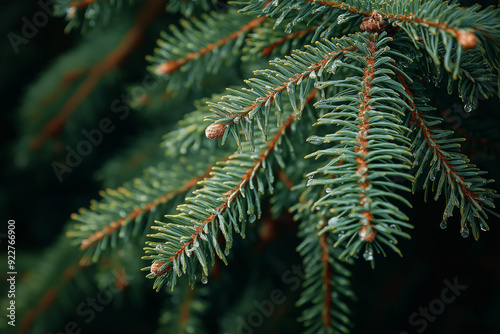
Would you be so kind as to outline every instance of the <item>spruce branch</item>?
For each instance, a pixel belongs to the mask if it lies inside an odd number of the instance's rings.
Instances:
[[[256,18],[242,17],[235,12],[231,10],[225,13],[216,13],[202,16],[201,19],[180,20],[183,27],[182,33],[175,25],[170,27],[170,34],[162,32],[154,55],[147,58],[152,64],[149,70],[160,75],[167,75],[168,81],[167,91],[180,91],[200,83],[206,73],[217,73],[222,65],[231,65],[239,59],[238,55],[241,54],[247,34],[260,25],[265,21],[265,17]],[[207,34],[207,30],[217,33]]]
[[[480,177],[486,173],[481,171],[473,164],[469,163],[469,159],[459,151],[459,143],[466,139],[451,137],[453,132],[440,129],[436,126],[442,123],[442,119],[428,114],[434,108],[427,106],[422,90],[415,82],[411,87],[403,77],[398,76],[405,88],[406,95],[410,97],[407,102],[411,107],[411,117],[409,124],[413,134],[412,153],[414,157],[413,167],[419,166],[416,173],[412,191],[415,192],[418,185],[417,181],[423,177],[424,198],[426,199],[429,188],[436,192],[434,199],[437,200],[444,191],[446,205],[440,227],[446,228],[448,219],[453,213],[455,207],[459,208],[461,216],[460,231],[463,237],[469,237],[469,223],[475,240],[479,239],[479,230],[487,231],[489,228],[486,222],[489,214],[500,216],[489,208],[495,208],[493,199],[499,197],[494,190],[484,187],[494,181]]]
[[[332,147],[319,150],[305,157],[326,158],[330,159],[326,165],[308,174],[310,178],[308,185],[331,186],[323,197],[314,204],[325,216],[332,215],[328,225],[323,231],[343,234],[334,245],[345,244],[346,249],[339,256],[347,258],[354,256],[365,247],[365,259],[373,261],[373,250],[385,254],[383,247],[387,246],[401,255],[399,249],[394,245],[397,241],[395,235],[409,238],[409,235],[400,231],[401,227],[412,227],[404,221],[409,218],[388,200],[392,198],[411,207],[409,202],[390,188],[394,186],[389,177],[398,176],[411,181],[412,176],[403,170],[410,169],[410,141],[406,136],[410,130],[400,120],[409,106],[399,96],[405,93],[403,85],[394,82],[395,73],[400,71],[391,64],[395,61],[391,57],[406,58],[404,56],[386,46],[392,39],[383,34],[360,34],[353,51],[346,52],[345,56],[349,63],[344,63],[359,74],[341,80],[327,81],[317,84],[318,89],[332,86],[343,87],[342,91],[331,97],[317,102],[314,107],[328,110],[316,124],[329,126],[333,133],[322,136],[309,137],[308,141],[315,144],[331,143]],[[397,185],[400,190],[410,191],[405,186]],[[327,178],[313,178],[324,174]]]
[[[345,264],[336,259],[340,254],[339,250],[330,246],[336,242],[331,232],[319,233],[326,225],[326,221],[316,214],[311,214],[309,209],[301,208],[306,215],[297,214],[295,218],[301,220],[299,235],[303,240],[297,249],[302,256],[306,274],[306,278],[303,284],[303,291],[296,305],[304,309],[302,315],[299,319],[306,328],[305,333],[348,333],[350,325],[350,312],[345,300],[354,299],[354,294],[350,288],[349,279],[351,274]],[[310,201],[309,208],[312,204]]]
[[[232,246],[233,239],[232,234],[233,230],[245,237],[245,230],[247,222],[251,223],[260,218],[261,213],[259,193],[264,193],[266,188],[273,194],[274,172],[272,167],[274,162],[284,167],[281,142],[297,118],[291,114],[280,127],[273,130],[273,138],[268,142],[260,141],[255,154],[251,154],[245,151],[233,154],[226,161],[218,163],[210,173],[211,177],[198,183],[203,187],[195,191],[196,197],[188,197],[185,204],[178,207],[180,214],[166,216],[174,222],[170,223],[156,222],[161,226],[152,226],[159,232],[148,236],[166,242],[148,241],[145,250],[148,255],[142,258],[154,261],[151,267],[143,268],[152,272],[146,277],[155,278],[154,288],[158,290],[166,283],[173,289],[177,279],[183,274],[187,274],[189,283],[194,284],[196,277],[195,273],[198,262],[202,268],[202,283],[207,281],[209,259],[214,264],[214,252],[227,265],[226,256]],[[223,253],[217,236],[219,229],[224,237],[225,249]],[[315,90],[307,99],[306,104],[314,97]],[[193,251],[197,258],[192,255]]]
[[[241,2],[248,5],[241,10],[255,14],[261,12],[269,16],[280,15],[276,23],[293,14],[294,19],[291,26],[303,20],[311,20],[317,17],[319,12],[330,12],[328,22],[334,22],[333,16],[345,11],[350,15],[367,18],[384,27],[376,32],[381,32],[389,23],[401,28],[408,36],[414,40],[418,49],[420,41],[438,65],[441,61],[438,55],[437,47],[444,46],[445,50],[444,65],[447,71],[456,73],[459,62],[463,49],[473,49],[480,41],[485,54],[486,60],[498,70],[498,61],[496,56],[500,50],[498,42],[500,36],[499,21],[500,23],[499,9],[491,6],[481,10],[479,4],[466,8],[460,7],[456,4],[441,0],[426,1],[422,0],[405,2],[397,1],[369,2],[358,0],[341,1],[331,0],[270,1],[263,9],[259,9],[257,5],[258,1]],[[458,63],[453,63],[450,58],[452,52],[457,52]],[[361,24],[361,30],[366,30],[369,26]],[[344,23],[350,16],[337,20]]]
[[[340,64],[334,61],[346,52],[354,49],[352,40],[358,37],[355,35],[329,41],[325,40],[321,43],[317,42],[317,47],[305,46],[308,52],[296,51],[284,59],[269,61],[277,70],[266,70],[254,71],[260,78],[253,78],[245,81],[251,89],[243,88],[239,90],[228,89],[234,94],[224,96],[219,103],[208,102],[214,115],[208,115],[206,119],[218,124],[223,124],[226,128],[222,140],[223,144],[230,131],[239,146],[240,140],[239,128],[244,134],[244,138],[251,143],[250,147],[253,149],[255,119],[265,141],[273,102],[278,114],[277,123],[279,127],[284,113],[282,94],[286,89],[288,96],[288,100],[295,115],[299,118],[306,104],[307,97],[313,88],[313,84],[330,77],[334,74]],[[299,90],[298,101],[296,94]]]
[[[200,153],[196,153],[186,165],[180,164],[178,168],[168,169],[162,164],[156,168],[150,168],[146,170],[142,178],[138,178],[131,183],[127,183],[122,187],[101,191],[102,199],[98,202],[93,200],[89,209],[80,209],[79,214],[74,213],[71,217],[73,226],[71,230],[67,232],[67,236],[78,242],[82,250],[90,249],[93,253],[93,262],[97,261],[102,251],[107,248],[109,243],[112,248],[117,247],[119,242],[123,243],[132,236],[137,235],[146,227],[145,222],[151,219],[150,215],[154,216],[175,198],[188,192],[196,185],[198,181],[204,178],[204,168],[209,160],[207,156],[205,161],[200,157]],[[169,181],[158,182],[158,178]]]

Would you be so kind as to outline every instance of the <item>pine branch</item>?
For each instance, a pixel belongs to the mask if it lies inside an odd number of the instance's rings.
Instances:
[[[166,11],[172,13],[181,13],[184,17],[189,18],[198,13],[203,12],[209,11],[211,9],[213,10],[216,5],[218,4],[218,0],[193,0],[189,1],[181,0],[169,0],[166,7]]]
[[[195,19],[188,21],[182,20],[183,29],[182,33],[175,25],[170,27],[172,37],[162,32],[162,40],[158,40],[158,47],[155,51],[155,55],[147,58],[152,64],[151,71],[161,75],[168,75],[168,91],[174,91],[183,90],[201,82],[205,73],[217,73],[222,65],[228,66],[238,60],[245,38],[250,31],[261,25],[266,17],[256,18],[242,17],[233,11],[220,14],[204,15],[201,20]],[[206,34],[207,30],[217,33]]]
[[[254,120],[257,120],[257,124],[265,141],[266,139],[272,103],[274,102],[278,113],[277,125],[281,125],[283,113],[283,106],[282,93],[286,90],[288,94],[288,99],[296,116],[300,117],[308,95],[312,89],[312,84],[318,85],[321,81],[330,77],[334,74],[339,64],[334,61],[346,52],[354,49],[352,42],[360,35],[354,35],[331,41],[326,40],[322,43],[317,42],[317,47],[304,47],[310,52],[298,51],[294,52],[283,60],[276,60],[269,62],[277,70],[268,70],[254,71],[261,78],[253,78],[245,81],[252,89],[229,90],[234,94],[225,96],[217,104],[209,102],[212,111],[215,115],[208,116],[206,119],[224,127],[224,133],[222,137],[223,144],[230,131],[239,146],[240,136],[235,127],[239,128],[244,134],[245,139],[250,141],[250,146],[253,150],[254,132]],[[298,103],[296,93],[297,88],[299,90]]]
[[[397,241],[394,236],[410,237],[399,230],[399,226],[412,227],[404,221],[408,219],[399,209],[389,201],[390,197],[411,207],[409,202],[390,188],[395,187],[401,190],[410,191],[406,187],[394,184],[388,177],[400,176],[411,181],[412,176],[403,170],[410,169],[409,150],[410,143],[406,136],[409,130],[402,123],[401,117],[408,106],[398,95],[405,94],[403,86],[394,82],[394,72],[400,71],[392,65],[393,59],[389,56],[405,57],[385,46],[391,39],[383,35],[360,35],[354,46],[354,51],[346,52],[346,57],[351,62],[343,64],[357,71],[357,75],[341,80],[323,82],[316,87],[321,88],[332,86],[345,87],[342,91],[335,96],[317,102],[314,107],[327,109],[327,113],[320,118],[317,124],[332,126],[339,126],[334,133],[323,136],[310,137],[308,141],[316,144],[333,143],[330,148],[319,150],[306,157],[329,158],[327,165],[308,174],[310,178],[308,185],[332,186],[315,205],[325,215],[333,215],[324,231],[342,232],[335,246],[347,243],[341,257],[348,258],[357,254],[361,249],[365,247],[365,259],[373,261],[373,250],[384,253],[383,246],[387,246],[401,255],[400,251],[394,245]],[[314,179],[314,175],[326,175],[326,178]]]
[[[444,46],[446,53],[444,59],[444,65],[447,71],[456,72],[460,62],[459,60],[454,65],[450,58],[451,53],[456,50],[458,59],[460,59],[463,49],[472,49],[480,41],[485,51],[485,59],[498,70],[498,61],[496,55],[500,51],[500,47],[497,41],[500,37],[499,21],[500,23],[499,9],[492,6],[480,11],[480,6],[476,5],[466,8],[441,0],[437,0],[368,2],[360,0],[339,1],[333,0],[305,0],[293,1],[289,0],[281,1],[276,0],[268,3],[263,9],[259,9],[257,5],[258,1],[240,2],[247,5],[243,10],[253,14],[261,12],[270,16],[281,14],[277,21],[282,20],[286,17],[293,15],[294,19],[292,25],[303,20],[311,20],[318,16],[317,12],[324,12],[327,8],[330,13],[329,22],[333,22],[332,17],[340,12],[347,12],[352,15],[365,17],[367,23],[361,25],[362,30],[370,29],[370,25],[377,25],[378,29],[372,31],[382,32],[384,26],[391,23],[403,29],[409,37],[415,40],[415,46],[419,47],[417,41],[422,41],[430,55],[434,58],[436,65],[440,63],[437,47]]]
[[[86,33],[97,26],[105,26],[109,24],[113,17],[114,17],[125,8],[134,6],[134,0],[79,0],[56,0],[54,6],[54,15],[64,17],[69,21],[65,29],[66,33],[75,28],[81,27],[82,33]]]
[[[150,214],[155,218],[160,210],[165,210],[167,205],[171,205],[171,201],[180,195],[185,194],[195,186],[199,180],[204,179],[203,171],[207,164],[208,158],[204,161],[199,152],[184,164],[180,164],[171,170],[161,164],[156,168],[151,168],[145,171],[144,176],[115,190],[108,190],[101,192],[102,200],[98,202],[92,201],[89,209],[81,209],[78,214],[74,214],[70,217],[74,223],[72,230],[67,232],[67,236],[77,240],[82,250],[93,249],[93,261],[97,261],[102,251],[106,249],[109,243],[113,248],[117,246],[119,241],[123,243],[132,236],[137,235],[146,227],[146,222],[151,219]],[[158,179],[169,180],[159,183]]]
[[[318,231],[324,228],[325,221],[315,214],[308,214],[301,225],[300,236],[304,239],[297,249],[303,257],[306,279],[303,284],[303,292],[297,303],[298,307],[305,307],[302,316],[299,320],[303,322],[307,329],[303,333],[349,333],[350,316],[350,311],[343,299],[353,299],[354,295],[351,290],[349,284],[350,271],[336,259],[340,255],[339,251],[331,246],[335,241],[330,232],[323,233],[318,235]]]
[[[469,163],[469,159],[463,154],[459,152],[459,143],[465,139],[451,137],[453,132],[439,129],[435,127],[442,122],[442,118],[427,115],[433,108],[426,105],[422,89],[415,84],[411,87],[401,75],[399,78],[405,87],[406,94],[409,98],[408,103],[412,109],[410,124],[414,137],[412,145],[412,153],[414,157],[414,167],[419,165],[412,191],[416,190],[418,178],[425,174],[423,187],[425,191],[424,198],[426,199],[429,188],[436,192],[434,199],[438,199],[444,190],[446,205],[443,215],[443,219],[440,226],[446,228],[448,219],[453,213],[454,207],[460,208],[461,218],[461,233],[463,237],[469,237],[468,222],[470,225],[475,239],[479,239],[479,229],[485,231],[489,230],[486,220],[489,214],[500,216],[489,208],[495,208],[493,199],[499,197],[494,190],[484,187],[489,183],[494,182],[480,177],[484,172],[478,170],[475,165]]]
[[[196,197],[191,197],[186,199],[187,204],[179,206],[180,214],[167,216],[174,222],[170,223],[157,222],[160,226],[152,227],[160,232],[149,236],[166,242],[148,241],[145,250],[148,255],[142,258],[154,261],[151,267],[143,268],[152,272],[146,277],[152,278],[157,277],[154,286],[158,291],[164,284],[169,284],[172,290],[176,283],[177,277],[187,273],[189,283],[194,284],[196,277],[195,273],[197,264],[202,266],[202,282],[207,282],[208,270],[207,251],[213,265],[214,259],[214,252],[227,265],[226,256],[232,246],[233,239],[232,234],[233,230],[245,237],[245,229],[247,221],[252,223],[261,216],[259,192],[264,193],[266,185],[269,192],[273,192],[274,175],[272,167],[274,161],[284,165],[280,144],[288,130],[295,121],[296,116],[290,115],[280,128],[274,130],[273,138],[268,142],[260,142],[254,155],[247,152],[243,152],[231,155],[226,161],[220,163],[210,172],[211,177],[199,183],[204,187],[195,191]],[[220,228],[225,240],[225,249],[222,253],[217,236]],[[311,94],[307,102],[315,96]],[[196,258],[191,256],[194,251]]]

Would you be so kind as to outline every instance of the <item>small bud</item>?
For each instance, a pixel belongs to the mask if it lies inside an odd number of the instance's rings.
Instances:
[[[371,14],[368,16],[362,19],[362,24],[361,22],[360,29],[363,31],[367,31],[375,33],[379,33],[385,30],[386,26],[388,25],[388,21],[387,20],[382,18],[383,17],[379,14],[378,14],[376,10],[373,10]]]
[[[161,64],[156,67],[156,73],[159,74],[165,74],[170,75],[174,73],[178,68],[184,64],[183,62],[176,60],[170,60]]]
[[[151,272],[156,276],[160,276],[162,275],[171,269],[171,266],[166,266],[168,267],[164,269],[160,271],[161,270],[159,270],[162,265],[166,263],[164,262],[154,262],[151,267]]]
[[[462,30],[458,30],[456,38],[457,38],[459,44],[465,49],[470,49],[474,48],[477,44],[477,39],[474,32]]]
[[[374,229],[373,225],[369,224],[370,225],[363,225],[359,233],[358,233],[360,237],[364,240],[368,242],[372,242],[375,238],[377,233],[377,230]]]
[[[227,125],[214,123],[212,124],[206,128],[205,133],[207,138],[210,139],[217,139],[222,138],[226,129],[226,126]]]

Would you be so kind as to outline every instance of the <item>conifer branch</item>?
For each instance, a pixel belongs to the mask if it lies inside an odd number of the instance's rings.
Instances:
[[[225,13],[218,13],[204,16],[200,19],[193,18],[188,21],[182,20],[183,30],[181,31],[176,26],[171,26],[169,34],[161,32],[162,39],[158,41],[158,46],[155,50],[155,54],[146,58],[153,64],[148,68],[154,73],[164,76],[167,80],[167,92],[182,92],[194,85],[199,85],[207,73],[217,73],[222,66],[228,66],[238,61],[246,42],[246,36],[265,21],[267,17],[252,18],[247,16],[243,17],[231,10]],[[209,28],[217,33],[208,35],[204,32]]]
[[[226,257],[232,245],[232,230],[245,237],[245,226],[247,221],[251,223],[260,218],[261,213],[258,192],[264,193],[264,183],[272,194],[274,177],[271,165],[273,158],[282,165],[281,149],[276,153],[281,141],[296,119],[296,115],[290,115],[286,121],[278,128],[270,142],[260,142],[258,153],[251,155],[247,153],[234,154],[227,160],[214,167],[211,173],[212,176],[199,183],[204,187],[195,191],[196,197],[186,198],[187,204],[178,207],[182,214],[168,216],[174,223],[168,223],[156,222],[162,226],[153,226],[160,232],[149,236],[157,239],[166,240],[166,243],[154,242],[146,242],[151,248],[145,247],[146,254],[157,253],[143,258],[155,261],[151,267],[143,268],[152,272],[146,277],[157,278],[153,287],[159,289],[166,283],[173,289],[176,283],[176,277],[181,277],[181,272],[188,275],[189,282],[194,285],[195,277],[195,269],[198,262],[202,267],[202,281],[207,281],[208,269],[206,255],[207,247],[213,264],[214,260],[214,251],[226,265]],[[220,248],[217,235],[220,228],[226,243],[224,253]],[[309,103],[317,91],[312,91],[305,102]],[[194,251],[198,261],[191,258]]]
[[[412,153],[415,159],[413,166],[421,165],[415,175],[415,180],[412,191],[415,192],[418,183],[416,182],[428,167],[423,185],[425,198],[430,187],[436,191],[435,200],[438,200],[443,190],[446,204],[441,223],[441,228],[446,228],[448,219],[453,213],[454,207],[459,207],[461,216],[461,227],[460,231],[463,237],[469,237],[469,223],[471,227],[473,235],[476,241],[479,237],[479,230],[487,231],[489,228],[486,222],[489,213],[498,216],[500,216],[489,208],[495,208],[493,199],[499,197],[494,190],[485,188],[486,184],[493,182],[479,176],[485,173],[477,169],[475,165],[469,163],[469,159],[459,151],[459,142],[466,139],[458,138],[450,138],[453,132],[439,129],[434,127],[442,122],[441,118],[428,115],[424,112],[434,109],[425,105],[424,100],[418,96],[414,95],[415,90],[419,91],[423,90],[415,84],[412,90],[404,77],[398,76],[405,88],[408,103],[411,107],[411,117],[409,124],[412,130],[416,134],[412,146]]]
[[[398,230],[399,226],[412,227],[404,221],[408,218],[395,206],[389,203],[388,198],[393,198],[411,206],[407,200],[390,189],[392,184],[387,176],[400,176],[406,179],[413,178],[403,169],[410,169],[409,140],[404,136],[408,131],[400,119],[408,105],[398,96],[404,93],[404,87],[399,84],[394,86],[393,79],[388,75],[394,75],[395,69],[389,56],[403,57],[383,46],[391,40],[383,35],[360,35],[355,45],[355,51],[346,53],[350,68],[355,69],[362,76],[353,76],[343,80],[329,81],[317,84],[318,89],[330,86],[345,87],[343,91],[332,97],[315,103],[315,107],[331,110],[321,117],[317,124],[339,127],[335,133],[324,136],[309,137],[308,141],[315,144],[334,143],[331,148],[317,151],[307,156],[319,158],[333,156],[326,166],[309,173],[308,185],[334,186],[326,190],[327,194],[315,203],[316,208],[320,208],[324,214],[333,214],[328,227],[323,230],[341,231],[342,236],[338,240],[335,245],[348,241],[346,247],[340,256],[348,258],[358,253],[361,248],[365,248],[365,259],[373,261],[373,248],[385,254],[381,246],[386,245],[400,254],[394,245],[397,241],[393,235],[410,237]],[[327,175],[326,179],[314,179],[314,175]],[[409,191],[406,187],[398,185],[399,189]]]
[[[116,221],[111,222],[100,230],[93,233],[89,236],[82,240],[80,247],[83,250],[96,245],[100,241],[105,237],[109,237],[125,225],[134,222],[138,216],[142,215],[152,210],[161,204],[168,202],[176,196],[186,193],[194,187],[195,187],[198,182],[208,176],[208,171],[203,175],[194,177],[178,189],[169,192],[156,198],[148,203],[147,204],[143,203],[139,206],[131,208],[129,213],[124,217]],[[128,197],[130,196],[130,192],[126,189],[120,186],[116,191]],[[110,196],[117,195],[114,191],[108,190],[107,192]],[[82,220],[75,214],[72,215],[72,220]],[[106,192],[101,192],[101,196],[106,196]],[[90,208],[91,210],[96,209],[95,205]],[[68,237],[72,237],[72,233],[68,233]],[[207,168],[210,170],[211,166]]]
[[[328,225],[321,216],[311,212],[315,199],[310,187],[299,187],[295,190],[301,191],[299,202],[292,209],[295,213],[294,219],[302,221],[299,227],[299,235],[303,240],[297,249],[303,258],[304,267],[306,274],[306,278],[303,284],[303,291],[296,305],[303,309],[302,316],[298,319],[304,324],[307,333],[349,333],[349,309],[345,303],[344,299],[354,299],[354,295],[350,288],[348,279],[351,274],[346,265],[337,260],[341,252],[331,246],[335,242],[335,238],[330,231],[321,233]]]
[[[240,26],[239,29],[222,38],[215,42],[206,44],[206,46],[200,47],[198,51],[187,53],[184,57],[176,59],[167,60],[156,66],[155,72],[159,74],[166,74],[171,75],[181,67],[192,61],[203,57],[217,49],[229,43],[238,39],[246,33],[254,29],[262,23],[267,18],[263,17],[259,17],[252,20],[245,24]],[[218,21],[226,24],[226,20],[222,20]],[[164,46],[161,43],[160,46]],[[149,58],[152,60],[155,58]]]
[[[333,62],[345,53],[354,50],[351,39],[356,37],[349,36],[339,39],[317,43],[318,47],[305,46],[309,52],[297,51],[285,59],[269,61],[277,70],[270,70],[254,71],[262,78],[254,78],[245,81],[252,89],[230,90],[233,94],[224,96],[219,103],[207,102],[214,114],[205,118],[217,124],[223,124],[225,128],[222,143],[230,131],[238,144],[240,136],[234,127],[240,127],[244,134],[246,140],[250,141],[252,150],[254,138],[254,120],[256,120],[263,137],[266,139],[272,102],[274,103],[278,112],[278,125],[280,124],[283,111],[283,102],[281,98],[282,93],[287,90],[289,101],[296,116],[299,117],[305,105],[306,99],[312,88],[312,82],[317,83],[335,73],[339,64]],[[296,89],[300,91],[297,105]]]
[[[160,166],[146,170],[143,176],[114,190],[108,189],[100,193],[103,198],[100,202],[92,201],[89,209],[80,209],[79,214],[72,214],[71,218],[73,222],[72,229],[67,232],[67,236],[79,242],[81,250],[90,250],[94,253],[92,261],[97,261],[101,253],[107,246],[116,247],[119,241],[123,241],[137,234],[147,226],[143,223],[149,219],[154,219],[160,210],[165,209],[165,205],[170,205],[173,199],[190,191],[208,172],[203,173],[210,158],[205,156],[206,162],[204,162],[204,155],[198,152],[191,156],[187,162],[172,170],[165,170],[165,166]],[[158,178],[169,181],[158,182]],[[199,175],[193,177],[192,172]]]
[[[234,224],[234,229],[244,237],[245,223],[243,219],[242,198],[248,197],[249,202],[252,195],[257,196],[257,189],[254,184],[257,173],[263,168],[271,169],[267,162],[282,136],[296,118],[292,114],[288,119],[279,129],[270,142],[262,146],[257,158],[244,162],[251,156],[238,154],[230,156],[228,160],[221,164],[227,170],[226,174],[219,173],[225,169],[216,168],[209,174],[213,176],[200,183],[205,187],[194,192],[198,196],[185,199],[190,204],[178,207],[183,213],[169,217],[176,223],[164,224],[160,227],[152,227],[161,232],[150,236],[155,238],[168,239],[168,243],[149,242],[147,244],[156,248],[145,248],[146,253],[156,252],[159,256],[149,256],[144,259],[154,259],[157,267],[151,267],[152,275],[147,277],[161,276],[155,281],[155,288],[160,289],[165,282],[161,277],[167,273],[172,277],[171,288],[175,286],[175,277],[181,275],[181,270],[189,275],[189,281],[193,283],[193,262],[186,262],[185,256],[189,258],[192,252],[195,252],[203,269],[204,277],[209,276],[205,256],[199,249],[199,241],[207,244],[213,257],[211,245],[208,240],[212,239],[217,254],[227,265],[227,260],[220,249],[216,237],[216,229],[220,228],[226,239],[225,255],[231,246],[232,238],[228,231],[232,229],[231,225],[226,225],[226,221],[222,215],[230,208],[232,203],[236,203],[240,216],[239,221],[244,223],[240,230],[233,215],[238,213],[230,213],[230,224]],[[257,213],[255,217],[253,204],[249,209],[250,223],[260,216],[260,206],[257,206]],[[252,165],[242,174],[231,172],[233,166],[247,166]],[[213,195],[217,194],[217,205],[208,198],[204,193]],[[225,185],[222,189],[214,188],[210,185]],[[259,179],[258,191],[263,191],[261,182]],[[214,213],[207,215],[201,213],[209,210]],[[250,184],[250,190],[245,190]],[[235,169],[240,171],[241,167]]]

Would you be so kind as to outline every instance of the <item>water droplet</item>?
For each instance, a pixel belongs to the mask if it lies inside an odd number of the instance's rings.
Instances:
[[[487,227],[482,223],[480,223],[480,229],[483,231],[488,231]]]
[[[319,137],[311,137],[307,139],[307,143],[308,142],[315,145],[319,145],[324,143],[323,139]]]
[[[340,65],[340,61],[336,60],[337,61],[334,61],[331,67],[331,71],[333,75],[337,69]]]
[[[465,104],[464,107],[464,111],[468,113],[470,113],[472,110],[472,106],[469,104]]]
[[[314,175],[309,175],[308,178],[310,180],[312,180],[314,177]]]
[[[334,226],[339,220],[339,218],[337,217],[333,217],[328,220],[328,225],[330,226]]]
[[[315,71],[312,71],[309,76],[310,79],[316,79],[317,75],[316,75]]]
[[[363,258],[367,261],[372,261],[373,259],[373,253],[371,252],[372,251],[366,250],[363,255]]]
[[[193,246],[194,248],[198,248],[199,247],[199,243],[196,237],[195,239],[194,237],[193,242]]]
[[[396,225],[395,224],[391,224],[390,227],[392,229],[396,229]]]
[[[436,177],[434,175],[430,175],[429,178],[431,181],[435,181]]]
[[[202,275],[201,282],[203,284],[207,284],[208,282],[208,277],[204,275]]]
[[[446,217],[450,217],[452,215],[451,210],[445,210],[444,213],[445,218]]]
[[[335,290],[333,293],[332,291],[332,297],[335,298],[339,295],[338,294]]]
[[[240,148],[242,147],[238,148],[237,152],[238,154],[242,154],[242,149]]]
[[[253,214],[249,216],[249,223],[254,223],[256,220],[256,216]]]
[[[346,16],[345,14],[341,14],[343,15],[339,15],[337,19],[337,22],[339,25],[347,21]]]
[[[155,248],[157,250],[162,250],[162,248],[163,250],[162,245],[158,244]]]
[[[467,221],[470,222],[472,221],[472,219],[470,215],[467,216]]]
[[[328,194],[332,193],[332,189],[330,188],[326,188],[326,193]]]
[[[467,238],[469,236],[469,232],[468,228],[464,227],[463,229],[462,227],[461,234],[463,238]]]
[[[446,221],[442,221],[440,224],[440,228],[442,229],[446,229],[447,225],[447,222]]]

